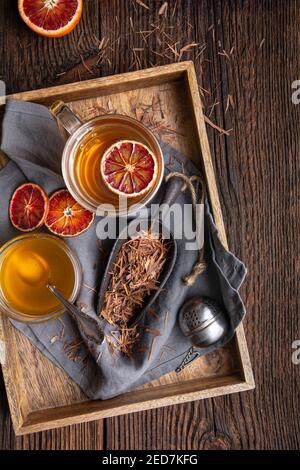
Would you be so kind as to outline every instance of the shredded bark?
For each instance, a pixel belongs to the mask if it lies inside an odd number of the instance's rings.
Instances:
[[[158,14],[159,16],[164,15],[166,16],[168,8],[168,3],[167,1],[163,3],[158,12]]]
[[[82,351],[81,347],[84,343],[84,341],[82,340],[76,340],[76,339],[70,342],[65,342],[63,348],[67,358],[71,361],[86,364],[88,356],[88,354],[84,356],[82,356]]]
[[[89,73],[94,76],[95,76],[95,72],[89,67],[84,58],[83,55],[80,55],[81,61],[84,67],[87,71]]]
[[[167,243],[162,239],[154,236],[149,232],[136,238],[131,239],[123,244],[112,269],[110,282],[104,300],[104,304],[100,315],[110,323],[122,327],[126,327],[128,323],[143,306],[145,298],[159,288],[159,278],[166,260],[168,248]]]
[[[144,9],[149,10],[149,6],[146,4],[141,0],[135,0],[137,4],[144,8]]]
[[[112,269],[110,282],[107,291],[105,295],[103,307],[100,314],[106,321],[116,326],[116,330],[105,337],[109,348],[112,353],[118,351],[130,358],[134,351],[142,351],[140,328],[142,328],[154,337],[160,336],[160,331],[147,326],[136,325],[129,327],[129,323],[143,306],[146,299],[151,293],[159,288],[159,278],[165,264],[169,247],[168,242],[161,238],[159,238],[149,231],[140,233],[138,237],[133,238],[125,242],[122,246]],[[157,318],[158,316],[151,308],[149,313]],[[150,350],[152,349],[154,341],[152,341]]]
[[[131,328],[128,328],[125,326],[120,327],[120,329],[111,332],[111,336],[106,336],[106,340],[110,349],[112,353],[119,351],[128,357],[131,357],[138,344],[138,342],[140,335],[138,326],[137,325]]]
[[[218,131],[220,135],[225,135],[229,136],[232,129],[226,130],[217,125],[211,121],[208,117],[204,115],[204,119],[206,123],[214,129]]]
[[[230,106],[231,106],[233,110],[234,108],[234,101],[232,95],[228,94],[227,99],[226,107],[225,111],[225,115],[226,114]]]

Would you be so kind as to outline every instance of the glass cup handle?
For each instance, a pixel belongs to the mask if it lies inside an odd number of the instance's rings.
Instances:
[[[49,109],[52,114],[67,132],[71,135],[83,124],[81,120],[77,117],[65,103],[61,101],[56,101],[51,105]]]

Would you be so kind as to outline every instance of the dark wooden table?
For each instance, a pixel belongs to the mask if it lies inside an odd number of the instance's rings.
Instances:
[[[194,59],[203,95],[206,115],[221,128],[231,130],[227,136],[208,126],[208,130],[230,247],[248,266],[249,274],[242,292],[248,311],[245,328],[256,381],[256,391],[164,408],[18,438],[14,437],[2,376],[0,380],[0,449],[296,449],[300,443],[300,366],[292,363],[292,342],[300,337],[299,292],[296,271],[299,266],[300,192],[299,177],[299,153],[300,105],[292,105],[292,81],[300,79],[299,40],[300,0],[168,0],[168,9],[159,11],[164,1],[143,0],[149,9],[136,0],[84,0],[84,16],[78,28],[65,39],[49,40],[36,36],[19,19],[15,1],[0,0],[0,78],[6,82],[8,93],[114,74],[179,60],[176,50],[184,49],[181,59]],[[145,41],[139,31],[152,31]]]

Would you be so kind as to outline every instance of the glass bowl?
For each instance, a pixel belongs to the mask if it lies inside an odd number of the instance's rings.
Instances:
[[[36,233],[32,234],[25,234],[12,239],[3,245],[0,249],[0,271],[1,271],[5,257],[5,256],[12,247],[17,244],[21,244],[24,240],[28,240],[30,238],[42,238],[58,244],[65,252],[69,258],[73,266],[74,272],[74,286],[73,291],[68,300],[73,303],[76,299],[79,293],[82,283],[82,268],[78,257],[68,246],[64,241],[55,236],[42,233]],[[3,293],[1,283],[0,286],[0,312],[17,321],[25,323],[34,324],[45,322],[56,318],[60,316],[65,312],[64,308],[59,309],[43,315],[29,315],[15,309],[8,303]]]

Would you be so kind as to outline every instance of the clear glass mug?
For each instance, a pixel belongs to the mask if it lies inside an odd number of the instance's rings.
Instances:
[[[118,216],[133,215],[150,202],[156,194],[161,184],[164,173],[164,163],[162,151],[158,142],[153,133],[137,120],[124,115],[104,115],[96,117],[84,123],[76,116],[66,104],[61,101],[57,101],[49,108],[59,124],[68,132],[69,136],[64,149],[62,159],[62,172],[64,180],[68,189],[73,196],[82,206],[99,215]],[[121,140],[131,140],[143,143],[154,153],[158,162],[158,173],[154,184],[147,194],[143,194],[140,198],[122,198],[121,204],[119,197],[106,186],[101,178],[100,167],[102,155],[109,146]],[[129,207],[124,207],[124,199]]]

